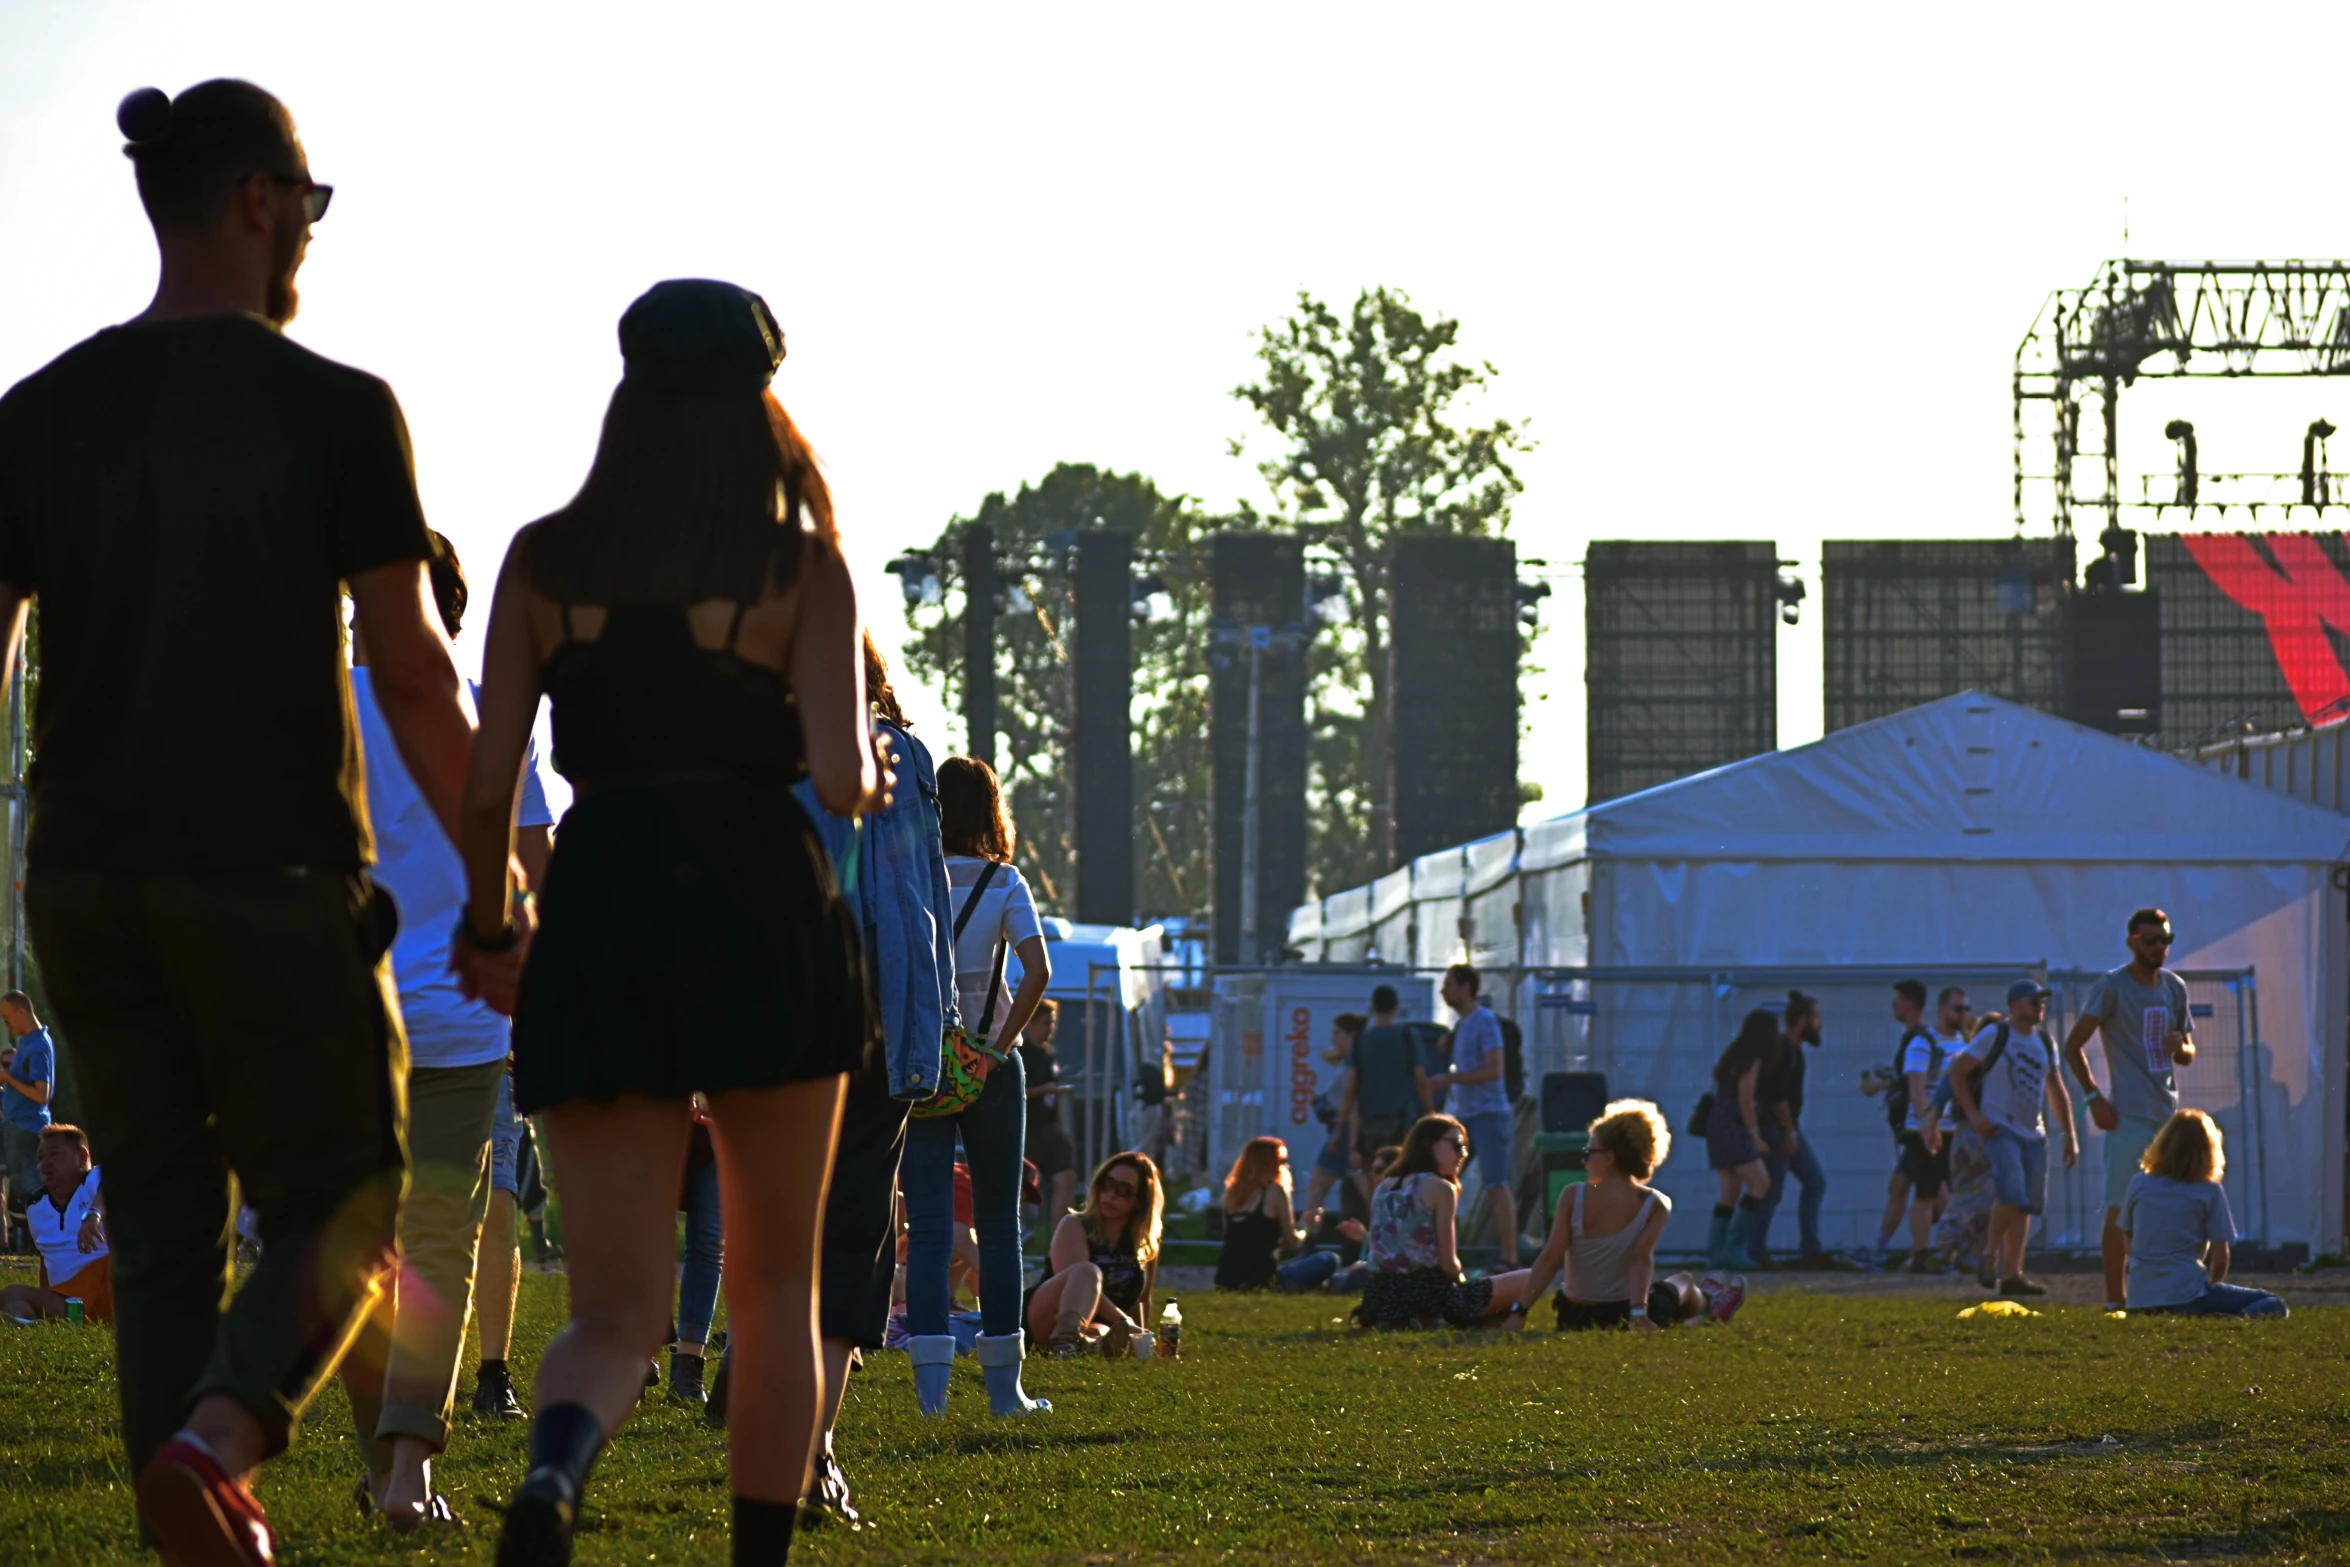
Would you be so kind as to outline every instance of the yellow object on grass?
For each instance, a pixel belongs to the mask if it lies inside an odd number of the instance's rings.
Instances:
[[[2004,1318],[2037,1317],[2040,1313],[2016,1301],[2003,1299],[1988,1301],[1962,1309],[1957,1315],[1962,1319],[1981,1317],[2000,1317]]]

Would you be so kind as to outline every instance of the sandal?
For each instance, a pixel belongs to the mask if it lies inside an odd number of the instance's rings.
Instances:
[[[396,1533],[409,1533],[422,1528],[462,1527],[464,1521],[457,1516],[445,1495],[435,1491],[428,1494],[420,1512],[397,1517],[386,1515],[386,1523]]]

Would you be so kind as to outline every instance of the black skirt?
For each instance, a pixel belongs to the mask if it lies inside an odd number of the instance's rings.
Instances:
[[[586,791],[564,820],[540,902],[540,924],[523,977],[514,1030],[515,1104],[528,1113],[576,1099],[604,1101],[627,1092],[672,1099],[823,1078],[855,1070],[879,1047],[854,920],[838,893],[827,853],[789,789],[753,780],[717,778]]]
[[[1434,1267],[1408,1271],[1372,1273],[1365,1285],[1362,1302],[1354,1315],[1364,1326],[1387,1328],[1475,1327],[1481,1320],[1494,1292],[1491,1279],[1455,1281]]]

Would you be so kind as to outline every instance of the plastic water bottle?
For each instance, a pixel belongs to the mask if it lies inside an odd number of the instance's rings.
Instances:
[[[1179,1356],[1182,1319],[1178,1302],[1170,1298],[1161,1312],[1157,1337],[1162,1358],[1174,1358]]]

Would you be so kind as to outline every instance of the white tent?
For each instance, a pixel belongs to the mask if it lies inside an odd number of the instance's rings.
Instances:
[[[2123,961],[2123,922],[2140,905],[2164,907],[2180,935],[2171,966],[2193,974],[2201,1057],[2180,1075],[2185,1101],[2214,1111],[2230,1138],[2229,1187],[2239,1227],[2255,1238],[2337,1250],[2343,1234],[2346,903],[2334,877],[2350,855],[2350,823],[2341,816],[2021,706],[1967,692],[1790,750],[1750,759],[1427,859],[1377,885],[1298,910],[1291,936],[1311,957],[1355,961],[1369,942],[1383,959],[1431,966],[1464,956],[1511,979],[1489,993],[1526,1022],[1540,1068],[1583,1063],[1609,1071],[1611,1092],[1656,1098],[1679,1126],[1744,1008],[1779,1003],[1796,983],[1826,1000],[1827,1042],[1812,1059],[1804,1123],[1828,1168],[1827,1244],[1874,1239],[1893,1147],[1876,1103],[1857,1092],[1858,1071],[1889,1059],[1897,1035],[1885,1007],[1892,972],[1968,985],[1978,1011],[1998,1004],[2011,969],[2041,967],[2057,986],[2059,1021],[2069,1021],[2091,974]],[[2092,1246],[2101,1216],[2100,1143],[2090,1134],[2080,1170],[2055,1180],[2046,1239]],[[1698,1141],[1686,1138],[1664,1176],[1679,1205],[1668,1248],[1696,1246],[1714,1193]],[[1795,1241],[1792,1192],[1773,1241]]]

